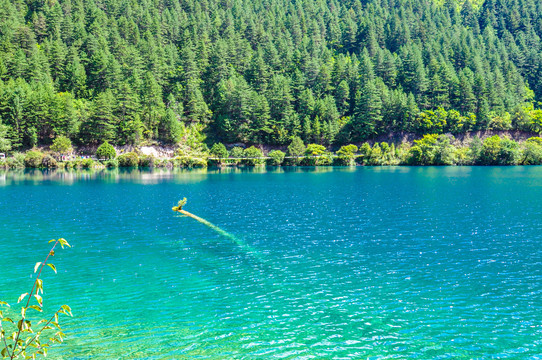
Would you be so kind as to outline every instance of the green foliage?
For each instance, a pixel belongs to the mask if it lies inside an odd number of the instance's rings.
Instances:
[[[302,140],[298,137],[294,137],[289,146],[288,147],[288,155],[291,156],[300,156],[304,155],[306,147],[305,146]]]
[[[308,144],[305,150],[305,155],[308,156],[318,156],[322,155],[326,152],[326,148],[324,146],[316,144]]]
[[[518,143],[508,138],[504,138],[501,142],[500,161],[498,162],[502,165],[517,165],[520,159],[520,148]]]
[[[250,147],[244,150],[243,154],[245,159],[243,159],[242,163],[246,165],[252,166],[263,165],[265,161],[262,157],[263,157],[263,154],[261,150],[253,146]]]
[[[41,2],[6,0],[1,5],[0,100],[0,153],[45,145],[61,135],[83,145],[96,145],[106,141],[119,145],[136,145],[149,141],[200,148],[207,134],[221,141],[285,146],[291,138],[321,145],[344,145],[388,133],[413,132],[420,134],[459,134],[474,130],[518,130],[539,132],[542,128],[542,78],[540,68],[542,61],[542,8],[531,0],[510,1],[503,3],[488,0],[475,7],[469,2],[430,4],[423,0],[385,3],[368,1],[303,2],[271,0],[264,6],[259,2],[209,0],[203,3],[159,1],[150,5],[141,0],[131,2],[86,0],[82,3],[47,1]],[[396,160],[380,143],[384,163]],[[277,16],[277,9],[283,9],[284,16]],[[298,149],[289,156],[301,156]]]
[[[220,143],[215,143],[212,147],[210,151],[210,155],[216,157],[220,159],[223,159],[228,157],[228,152],[224,144]]]
[[[330,165],[333,163],[333,159],[330,154],[326,152],[326,148],[324,146],[316,144],[308,144],[305,151],[305,156],[302,161],[302,164],[307,166],[326,165]]]
[[[89,169],[93,167],[94,165],[94,160],[90,158],[85,158],[87,159],[82,159],[79,166],[84,169]]]
[[[110,159],[105,162],[105,166],[108,168],[118,168],[119,166],[119,161],[116,159]]]
[[[137,167],[139,163],[139,159],[138,155],[134,152],[127,152],[129,153],[122,154],[117,157],[117,159],[119,163],[119,167]]]
[[[524,142],[522,148],[523,146],[523,158],[521,163],[525,165],[542,165],[542,138],[538,137],[531,137]]]
[[[25,161],[24,163],[25,155],[25,154],[17,152],[15,153],[14,153],[12,157],[10,157],[6,158],[6,163],[7,165],[10,169],[23,168],[25,167]]]
[[[230,151],[230,157],[235,158],[242,158],[244,155],[244,149],[240,147],[233,147]]]
[[[206,159],[194,156],[178,156],[173,159],[173,166],[175,167],[188,168],[200,168],[207,167],[208,164]]]
[[[139,157],[138,164],[139,167],[154,167],[155,165],[156,159],[151,155],[143,155]]]
[[[71,140],[68,137],[64,136],[59,136],[53,140],[53,143],[50,148],[53,152],[60,154],[67,154],[72,152],[73,151],[72,144]]]
[[[377,144],[374,144],[372,148],[369,156],[368,163],[370,165],[383,165],[383,152],[381,147],[380,144],[376,143]]]
[[[38,168],[42,166],[42,161],[44,156],[41,152],[35,151],[28,151],[25,156],[24,159],[24,163],[25,167],[30,168]]]
[[[455,148],[451,145],[449,136],[443,135],[432,134],[430,135],[424,135],[422,139],[416,140],[415,139],[414,144],[409,151],[410,155],[408,159],[408,163],[414,165],[453,165]]]
[[[501,139],[498,135],[494,135],[494,136],[487,138],[483,143],[479,159],[479,163],[485,165],[497,165],[500,163],[499,156],[502,148]]]
[[[11,150],[11,141],[8,137],[8,132],[9,128],[1,123],[1,120],[0,122],[0,153],[5,153]]]
[[[96,153],[96,157],[101,160],[106,160],[115,159],[116,155],[116,151],[113,146],[106,141],[100,145],[97,149]]]
[[[497,134],[484,140],[478,161],[479,164],[484,165],[512,165],[518,163],[520,154],[519,151],[519,145],[514,141],[507,138],[500,138]]]
[[[355,155],[358,150],[358,146],[351,144],[343,146],[337,151],[337,153],[338,157],[336,161],[338,165],[353,165],[355,164],[354,160],[356,155]]]
[[[41,277],[43,270],[46,266],[57,273],[56,266],[48,261],[50,257],[55,255],[55,247],[59,244],[63,247],[71,247],[66,240],[61,238],[57,240],[51,240],[54,244],[43,262],[36,263],[34,267],[34,273],[37,273],[31,290],[20,295],[17,302],[24,304],[19,311],[13,310],[7,302],[0,300],[0,332],[0,357],[12,359],[33,359],[40,355],[46,358],[49,348],[54,344],[63,342],[65,336],[58,319],[61,314],[72,316],[71,308],[64,304],[51,316],[40,320],[36,319],[37,313],[43,313],[44,309],[43,301],[44,286]]]
[[[361,155],[366,156],[370,155],[371,149],[371,147],[369,143],[366,142],[362,144],[362,145],[359,149]]]
[[[173,207],[172,210],[175,211],[181,211],[183,206],[186,205],[187,201],[186,197],[182,198],[184,199],[179,200],[178,205]]]
[[[56,168],[57,166],[57,162],[53,157],[49,155],[45,155],[42,159],[41,167],[46,168]]]
[[[273,150],[269,152],[268,155],[271,159],[269,159],[269,165],[275,166],[279,166],[282,165],[283,162],[286,154],[280,150]]]
[[[296,136],[292,140],[289,146],[288,145],[288,150],[287,152],[289,156],[294,157],[291,162],[295,165],[298,164],[300,160],[299,157],[303,156],[305,152],[306,148],[303,142],[304,141],[300,138]]]

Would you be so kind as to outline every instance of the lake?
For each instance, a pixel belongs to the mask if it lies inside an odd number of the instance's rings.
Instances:
[[[44,258],[51,246],[46,242],[63,236],[74,248],[58,250],[53,260],[59,274],[44,270],[44,311],[49,314],[65,303],[72,307],[74,318],[60,318],[68,336],[64,344],[54,347],[49,356],[55,359],[222,359],[226,358],[337,359],[471,359],[542,359],[542,167],[401,167],[224,169],[183,171],[0,172],[0,234],[2,253],[0,272],[0,299],[13,303],[32,286],[33,265]],[[185,209],[219,227],[224,234],[170,210],[182,196],[189,199]]]

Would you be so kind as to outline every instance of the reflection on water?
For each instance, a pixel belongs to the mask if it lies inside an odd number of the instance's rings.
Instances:
[[[288,167],[261,167],[218,167],[191,169],[141,168],[94,169],[30,169],[0,170],[0,186],[13,185],[19,183],[38,183],[49,181],[70,185],[77,181],[93,181],[116,182],[128,180],[134,182],[144,184],[152,184],[161,182],[165,180],[176,180],[184,182],[197,182],[206,179],[208,175],[219,174],[237,174],[250,173],[254,174],[285,173],[327,173],[335,171],[342,172],[354,172],[357,167],[320,167],[310,166]]]

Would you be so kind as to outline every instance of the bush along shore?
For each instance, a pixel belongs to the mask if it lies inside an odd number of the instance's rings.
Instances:
[[[69,142],[60,147],[57,141],[48,149],[32,149],[25,153],[15,152],[5,157],[0,158],[0,168],[8,169],[23,168],[63,168],[67,169],[156,167],[161,168],[200,168],[210,166],[332,166],[353,166],[357,165],[378,166],[408,165],[415,166],[442,165],[542,165],[542,137],[531,137],[523,141],[517,141],[505,136],[493,135],[482,140],[478,136],[459,142],[452,135],[440,134],[428,134],[419,139],[408,142],[395,143],[380,142],[346,145],[332,151],[320,144],[305,144],[299,137],[294,138],[286,149],[272,149],[265,152],[258,147],[228,146],[218,142],[209,149],[204,143],[195,148],[179,146],[171,156],[156,156],[137,150],[124,152],[118,151],[111,145],[106,142],[99,146],[93,154],[73,155],[74,151]]]

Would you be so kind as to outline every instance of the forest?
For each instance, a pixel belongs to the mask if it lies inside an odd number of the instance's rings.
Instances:
[[[167,144],[214,142],[286,146],[296,137],[307,143],[334,146],[363,142],[387,133],[404,132],[419,134],[459,134],[479,130],[499,130],[542,131],[542,2],[533,0],[439,1],[421,0],[11,0],[0,0],[0,153],[50,145],[56,137],[65,136],[78,145],[96,146],[107,140],[114,145]]]

